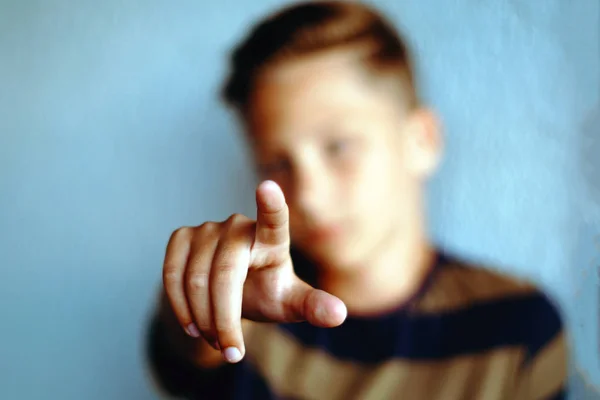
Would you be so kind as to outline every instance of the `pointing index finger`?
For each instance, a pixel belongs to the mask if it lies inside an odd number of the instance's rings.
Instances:
[[[289,230],[289,214],[284,195],[280,187],[273,181],[268,180],[261,183],[256,190],[257,216],[256,235],[256,242],[266,245],[276,245],[289,244],[290,239]]]

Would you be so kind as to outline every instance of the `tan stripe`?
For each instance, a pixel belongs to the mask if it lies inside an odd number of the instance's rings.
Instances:
[[[522,375],[522,381],[519,386],[519,390],[518,399],[529,400],[544,399],[554,394],[565,385],[568,375],[568,348],[565,333],[561,332],[558,336],[549,343],[530,363]]]
[[[496,400],[510,398],[508,391],[515,387],[517,371],[524,354],[522,348],[507,348],[474,355],[463,356],[445,360],[422,362],[412,362],[397,359],[372,367],[339,360],[321,350],[304,348],[290,335],[269,324],[258,324],[247,339],[247,358],[267,381],[270,388],[283,398],[304,399],[357,399],[374,400],[399,398],[415,400],[424,399],[430,400],[455,398],[466,399]]]
[[[416,306],[416,311],[426,313],[436,313],[456,310],[473,304],[490,301],[522,294],[528,294],[536,291],[535,286],[527,282],[518,280],[482,267],[464,264],[448,264],[439,270],[426,294],[421,298]]]
[[[341,399],[346,398],[346,391],[364,374],[365,370],[351,363],[339,362],[318,351],[304,348],[292,338],[282,332],[274,326],[266,324],[256,324],[246,340],[247,358],[254,363],[268,382],[270,387],[280,395],[295,398],[309,399],[314,398]]]

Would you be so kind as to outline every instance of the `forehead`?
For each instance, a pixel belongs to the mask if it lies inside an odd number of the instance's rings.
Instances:
[[[255,90],[252,97],[248,124],[256,139],[270,135],[274,132],[281,134],[285,132],[313,130],[324,124],[347,123],[353,121],[382,119],[387,114],[398,112],[398,106],[391,91],[376,85],[354,54],[348,50],[339,50],[284,62],[267,70],[257,78]]]

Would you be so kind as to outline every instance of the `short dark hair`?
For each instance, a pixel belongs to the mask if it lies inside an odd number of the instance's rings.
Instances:
[[[407,90],[409,106],[417,106],[418,100],[412,63],[408,48],[398,31],[379,13],[366,5],[354,2],[329,0],[331,1],[305,1],[285,8],[269,16],[255,26],[248,35],[234,50],[230,59],[230,73],[223,86],[221,94],[224,102],[243,115],[247,111],[249,99],[258,73],[278,62],[330,50],[344,48],[364,48],[366,52],[363,62],[372,71],[399,79]]]

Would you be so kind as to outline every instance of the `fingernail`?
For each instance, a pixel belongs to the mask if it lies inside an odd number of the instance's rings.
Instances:
[[[241,360],[241,353],[237,348],[233,347],[228,347],[223,351],[223,355],[226,361],[230,362],[231,363],[236,363]]]
[[[198,329],[194,323],[190,323],[185,330],[187,334],[195,338],[198,338],[200,335],[200,333]]]
[[[263,187],[273,189],[277,189],[278,187],[277,183],[271,180],[265,180],[263,183]]]

